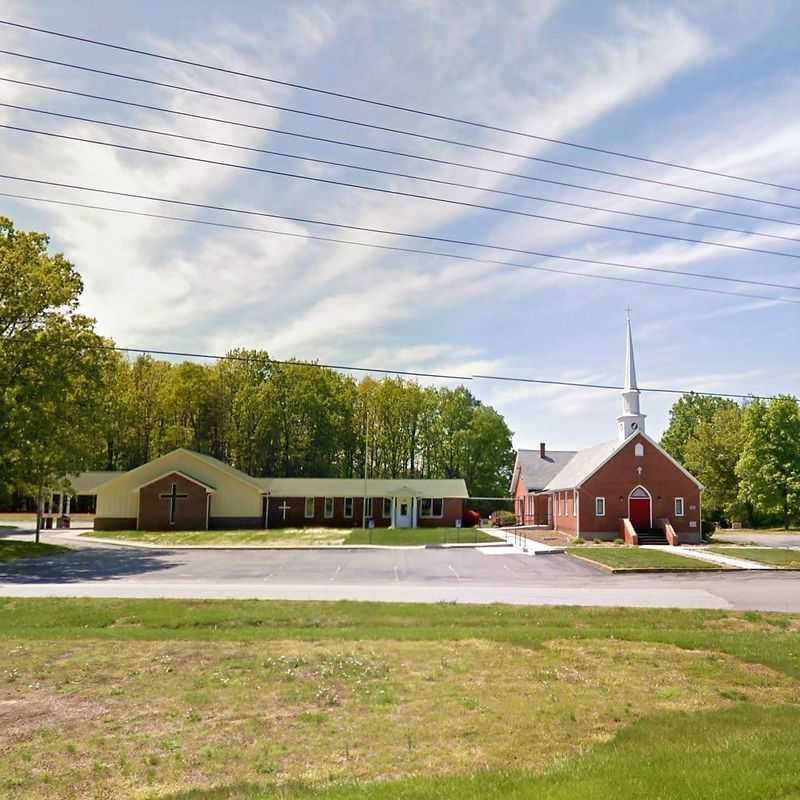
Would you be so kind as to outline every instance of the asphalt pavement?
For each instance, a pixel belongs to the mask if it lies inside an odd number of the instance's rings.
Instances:
[[[506,547],[347,550],[151,550],[93,545],[82,545],[74,555],[0,564],[0,596],[45,596],[299,599],[304,600],[351,600],[530,604],[743,609],[800,612],[800,573],[763,572],[614,575],[564,554],[527,555]],[[44,541],[69,543],[61,534],[47,534]]]

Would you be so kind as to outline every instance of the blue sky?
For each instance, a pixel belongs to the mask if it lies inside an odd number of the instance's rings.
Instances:
[[[757,3],[407,2],[117,2],[98,15],[96,2],[0,2],[0,17],[553,137],[800,187],[800,76],[797,45],[800,11],[796,3]],[[444,258],[389,253],[281,237],[114,215],[0,198],[0,209],[21,227],[47,230],[85,276],[84,307],[121,346],[217,352],[238,346],[265,348],[275,357],[462,374],[481,373],[605,383],[622,381],[625,307],[631,305],[640,385],[726,391],[800,393],[797,305],[507,269]],[[797,284],[797,260],[600,230],[223,168],[0,130],[3,172],[430,235],[453,237],[559,254]],[[1,27],[0,47],[8,49],[544,157],[800,206],[800,193],[705,176],[438,121]],[[0,56],[0,75],[204,114],[599,187],[800,222],[800,211],[661,187],[232,103]],[[800,237],[799,228],[677,208],[364,152],[0,83],[1,101],[164,130],[622,210]],[[0,122],[266,167],[568,218],[799,253],[792,242],[648,221],[329,167],[3,109]],[[614,436],[620,397],[608,392],[474,380],[470,390],[505,414],[518,446],[581,447]],[[670,397],[645,393],[642,402],[650,433],[658,436],[666,425]],[[92,203],[84,193],[0,181],[0,190]],[[526,263],[659,281],[659,277],[521,256]],[[106,205],[174,214],[176,210],[145,201],[113,199]],[[675,282],[776,295],[773,291],[680,278]],[[249,224],[246,219],[198,211],[198,218]],[[293,222],[268,224],[289,232],[320,232]],[[408,244],[388,236],[350,236],[383,244]]]

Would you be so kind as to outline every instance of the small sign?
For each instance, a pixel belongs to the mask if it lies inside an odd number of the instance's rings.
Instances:
[[[689,523],[689,527],[694,528],[698,527],[697,526],[697,522],[695,521],[690,521]]]
[[[375,528],[375,520],[371,518],[369,519],[368,520],[368,528],[372,529]]]
[[[689,508],[690,511],[693,511],[697,510],[697,509],[696,505],[690,505]]]
[[[461,528],[462,526],[462,520],[460,519],[456,519],[455,522],[455,527],[457,528]]]

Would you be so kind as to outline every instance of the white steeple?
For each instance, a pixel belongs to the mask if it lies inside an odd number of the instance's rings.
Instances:
[[[623,408],[622,414],[618,419],[618,439],[623,441],[636,431],[644,432],[645,426],[645,415],[640,413],[640,395],[637,384],[630,317],[630,309],[627,309],[627,330],[625,364],[624,387],[622,394]]]

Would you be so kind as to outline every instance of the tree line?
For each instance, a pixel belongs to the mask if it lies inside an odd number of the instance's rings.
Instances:
[[[464,477],[473,496],[505,496],[514,460],[510,431],[501,414],[476,399],[464,386],[437,388],[398,378],[360,379],[312,364],[272,361],[266,352],[237,350],[215,363],[174,363],[144,355],[131,360],[113,349],[113,342],[98,335],[92,320],[78,312],[83,280],[62,254],[50,255],[47,235],[17,230],[9,219],[0,217],[0,499],[16,489],[37,497],[44,488],[59,488],[65,475],[89,469],[131,469],[177,447],[187,447],[216,457],[254,476],[361,477],[366,469],[371,477],[430,478]]]
[[[779,522],[787,529],[792,521],[800,521],[800,405],[795,397],[782,395],[769,400],[750,399],[741,404],[724,398],[686,394],[672,406],[669,425],[661,440],[662,446],[704,484],[703,501],[704,518],[714,520],[726,519],[743,523],[747,527]]]

